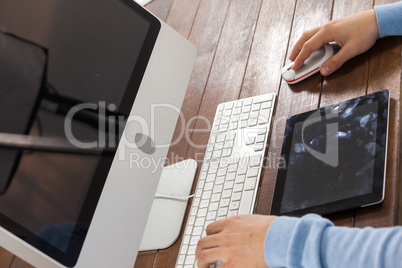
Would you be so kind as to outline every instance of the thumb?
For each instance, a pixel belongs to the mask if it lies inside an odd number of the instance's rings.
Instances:
[[[321,66],[321,70],[320,71],[323,76],[327,76],[331,74],[337,70],[348,60],[355,56],[356,54],[352,49],[345,46],[341,49],[340,49],[338,53],[334,55],[330,58]]]

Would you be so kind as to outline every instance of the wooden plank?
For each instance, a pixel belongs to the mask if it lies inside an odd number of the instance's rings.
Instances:
[[[282,1],[268,0],[270,1],[263,1],[261,8],[251,51],[241,92],[240,99],[271,92],[278,93],[281,80],[281,70],[285,60],[287,49],[293,18],[293,13],[296,3],[294,0]],[[271,188],[263,187],[259,189],[259,199],[264,201],[257,202],[255,211],[260,214],[269,214],[270,207],[265,200],[272,198],[273,188],[273,184],[267,184],[264,182],[268,179],[269,169],[276,170],[277,164],[275,155],[274,157],[269,151],[264,164],[265,169],[262,174],[261,185],[268,186]],[[271,136],[275,138],[282,133],[277,133],[276,128],[272,128]]]
[[[147,9],[156,16],[163,21],[166,21],[167,18],[171,8],[172,4],[174,0],[154,0],[145,6],[146,10]]]
[[[322,94],[321,96],[320,107],[322,107],[364,95],[366,94],[368,75],[368,64],[369,62],[368,54],[367,52],[348,61],[339,69],[334,73],[323,79]],[[332,19],[337,19],[354,14],[361,11],[367,10],[372,8],[372,0],[367,0],[356,2],[352,2],[344,0],[334,0]],[[337,213],[328,217],[337,225],[342,226],[347,226],[351,227],[355,225],[355,211],[347,211],[345,212]]]
[[[270,208],[276,179],[277,171],[282,144],[286,120],[289,116],[308,111],[317,108],[320,96],[322,79],[320,75],[315,75],[298,84],[290,85],[282,81],[281,82],[277,100],[275,115],[271,132],[271,138],[269,144],[267,160],[272,161],[271,167],[264,170],[264,178],[261,184],[260,195],[257,205],[256,213],[266,214]],[[289,54],[295,43],[304,31],[321,25],[330,20],[332,8],[332,0],[318,1],[298,0],[296,6],[292,26],[291,36],[290,36],[287,54]],[[306,16],[311,13],[314,9],[314,16],[308,16],[308,20]]]
[[[203,120],[197,117],[208,78],[224,22],[229,4],[230,0],[217,1],[207,0],[200,3],[197,15],[194,21],[189,39],[197,47],[197,56],[189,84],[181,110],[183,119],[186,125],[184,126],[179,123],[175,130],[172,145],[169,152],[169,158],[171,162],[175,162],[175,158],[185,158],[188,146],[197,146],[192,139],[192,135],[195,123],[198,119]],[[180,20],[181,16],[181,12],[173,13],[170,15],[178,18],[169,18],[169,20]],[[202,158],[195,159],[202,161]]]
[[[186,38],[189,38],[190,33],[192,28],[197,11],[200,4],[200,0],[174,0],[171,8],[170,13],[166,21],[167,24],[169,25]]]
[[[255,1],[249,0],[245,1],[237,0],[231,1],[226,20],[219,42],[214,61],[202,100],[199,115],[205,116],[205,120],[197,120],[195,127],[198,130],[210,128],[215,112],[216,108],[219,103],[238,99],[254,33],[257,18],[261,5],[261,1]],[[207,132],[198,132],[193,134],[192,139],[194,145],[189,148],[188,156],[198,159],[202,159],[209,136],[209,131]]]
[[[12,262],[15,257],[13,254],[3,248],[0,247],[0,267],[10,267],[10,266]]]
[[[217,105],[222,102],[236,99],[238,98],[244,74],[258,15],[260,9],[261,1],[249,0],[233,0],[230,3],[225,22],[220,36],[218,36],[218,43],[212,66],[199,66],[203,69],[202,73],[209,73],[208,80],[204,77],[192,78],[190,82],[190,87],[195,86],[204,92],[198,114],[201,115],[195,123],[194,128],[197,130],[203,130],[207,129],[207,132],[199,132],[195,131],[192,135],[190,141],[191,145],[187,153],[187,157],[198,160],[202,160],[205,149],[209,136],[210,124],[212,121]],[[212,2],[223,2],[211,0],[209,1],[202,1],[196,21],[193,27],[193,31],[190,36],[191,41],[195,38],[205,44],[207,36],[201,34],[210,27],[205,23],[202,28],[198,28],[197,23],[198,16],[203,12],[213,12],[211,8]],[[176,243],[166,254],[158,256],[156,267],[173,267],[176,260],[180,244]],[[204,2],[208,3],[209,9],[202,10]],[[216,18],[210,17],[209,23],[213,23]],[[201,61],[204,57],[200,55],[198,57]],[[197,105],[195,100],[190,102]],[[196,67],[201,63],[196,62]],[[206,51],[204,47],[201,51]],[[197,84],[200,83],[201,87]]]
[[[10,266],[10,268],[35,268],[35,267],[27,263],[23,260],[17,257],[16,256],[13,260],[13,261]]]
[[[365,95],[367,86],[368,74],[368,68],[369,58],[367,52],[348,61],[339,69],[334,73],[324,79],[323,88],[320,106],[321,107],[336,103],[360,96]],[[351,1],[343,0],[335,0],[333,10],[333,19],[337,19],[360,12],[360,11],[367,10],[372,8],[372,0],[365,0],[351,3]]]
[[[179,159],[185,158],[189,147],[197,146],[192,137],[194,126],[199,117],[197,117],[199,109],[215,55],[219,40],[226,16],[229,5],[229,0],[216,1],[212,0],[207,0],[200,3],[189,37],[189,40],[197,47],[197,56],[188,88],[181,111],[186,125],[184,134],[182,131],[183,126],[180,123],[176,128],[173,140],[174,143],[169,150],[169,158],[172,163]],[[159,251],[156,267],[170,267],[174,266],[178,253],[182,236],[183,229],[181,235],[176,243],[168,249]],[[181,20],[183,10],[177,14],[173,8],[168,20],[169,23],[177,24],[174,20]],[[202,158],[192,157],[198,161],[200,167],[202,163]],[[189,206],[185,216],[186,223]],[[194,0],[193,5],[198,4]],[[187,31],[182,30],[182,34]],[[197,172],[196,178],[199,177]],[[195,182],[193,188],[196,186]]]
[[[167,10],[166,4],[162,1],[155,1],[153,8],[157,10],[163,10],[166,23],[181,34],[188,39],[199,7],[200,1],[192,0],[175,0],[172,4],[167,16],[166,10]],[[182,131],[187,126],[181,124],[182,120],[179,118],[173,139],[173,142],[177,141],[180,144],[176,144],[170,148],[168,155],[168,165],[184,159],[186,150],[188,145]],[[136,261],[135,267],[153,267],[156,259],[158,255],[158,251],[154,251],[140,252]],[[191,110],[191,103],[187,95],[183,103],[182,112],[183,119],[192,117],[186,111]],[[192,90],[189,88],[186,94],[191,95]],[[208,14],[219,15],[216,13],[210,13]],[[225,9],[223,13],[227,13]],[[193,72],[197,72],[195,68]],[[218,33],[221,31],[218,28]],[[164,251],[163,250],[161,254],[162,256]]]
[[[400,101],[401,79],[401,37],[392,37],[379,40],[371,51],[368,87],[368,93],[375,92],[384,89],[389,89],[391,98],[389,124],[386,178],[385,198],[382,204],[357,210],[356,215],[356,226],[360,227],[367,226],[379,227],[392,226],[397,224],[399,210],[398,203],[400,196],[399,185],[400,175],[399,171],[400,133]]]
[[[293,17],[293,13],[295,6],[295,0],[280,1],[272,0],[265,0],[262,4],[250,55],[244,80],[241,93],[240,98],[244,98],[267,93],[278,93],[281,80],[281,70],[285,60],[289,38]]]

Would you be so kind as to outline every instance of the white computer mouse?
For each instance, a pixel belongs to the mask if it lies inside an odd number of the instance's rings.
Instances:
[[[321,67],[334,53],[334,49],[331,44],[326,44],[319,49],[312,52],[310,56],[299,69],[295,71],[291,69],[294,63],[295,62],[290,62],[283,67],[282,72],[282,76],[285,81],[289,84],[294,84],[299,82],[303,80],[320,71]]]

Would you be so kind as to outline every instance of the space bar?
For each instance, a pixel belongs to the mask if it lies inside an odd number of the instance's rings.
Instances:
[[[254,191],[252,190],[248,191],[244,191],[242,196],[241,199],[238,215],[243,215],[252,213],[251,212],[251,207],[253,200]]]

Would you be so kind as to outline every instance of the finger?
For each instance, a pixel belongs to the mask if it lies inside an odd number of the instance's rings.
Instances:
[[[297,56],[301,50],[305,42],[307,41],[318,32],[321,28],[322,27],[318,27],[311,30],[304,32],[300,38],[298,40],[294,46],[289,57],[289,60],[293,61]]]
[[[323,46],[323,45],[332,41],[334,41],[332,37],[333,36],[328,33],[328,30],[319,30],[314,36],[304,43],[304,44],[300,52],[296,58],[292,67],[293,70],[296,70],[300,68],[303,64],[306,59],[310,56],[312,52],[318,49]]]
[[[207,235],[212,235],[223,231],[223,230],[227,224],[228,219],[224,219],[222,220],[221,220],[211,223],[207,226],[206,231]]]
[[[357,55],[356,51],[350,46],[344,46],[341,50],[340,48],[339,52],[327,60],[322,66],[320,71],[323,76],[326,76],[331,74],[337,70],[348,60]]]
[[[210,236],[204,237],[199,240],[197,244],[196,252],[196,256],[197,255],[202,251],[207,249],[216,248],[220,246],[222,241],[214,235],[212,235]]]
[[[197,263],[198,267],[203,268],[208,268],[209,266],[209,264],[215,263],[219,261],[223,262],[225,261],[221,259],[224,258],[224,254],[222,250],[219,248],[213,248],[211,249],[206,249],[201,251],[196,254]]]

